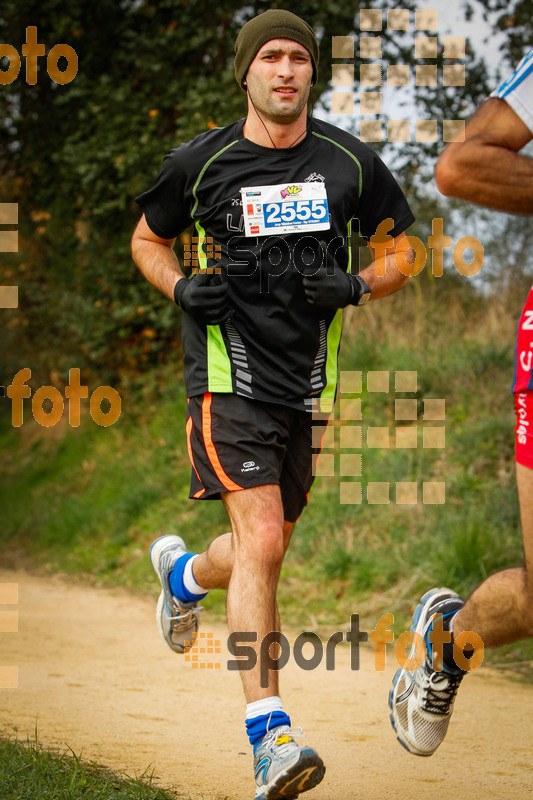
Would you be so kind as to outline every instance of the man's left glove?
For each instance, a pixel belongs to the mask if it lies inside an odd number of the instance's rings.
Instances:
[[[337,264],[333,255],[328,252],[326,242],[320,241],[320,249],[323,257],[321,265],[317,271],[312,264],[304,269],[303,285],[307,300],[310,304],[332,309],[343,308],[350,304],[359,305],[366,303],[370,299],[371,293],[370,288],[363,279],[358,276],[347,273]]]

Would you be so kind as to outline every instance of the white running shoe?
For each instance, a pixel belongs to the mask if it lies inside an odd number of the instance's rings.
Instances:
[[[203,607],[198,606],[197,602],[185,603],[174,597],[170,588],[169,577],[173,567],[178,558],[188,552],[182,539],[175,535],[166,535],[159,538],[152,543],[150,550],[150,557],[152,565],[159,578],[162,588],[158,601],[156,613],[156,618],[159,630],[163,639],[173,651],[181,654],[193,646],[199,626],[199,617]]]
[[[390,716],[392,725],[401,744],[413,754],[424,756],[432,755],[445,738],[452,713],[455,697],[461,681],[465,673],[458,668],[452,671],[447,668],[436,672],[433,665],[433,648],[427,637],[432,628],[434,614],[441,614],[445,617],[456,612],[464,605],[464,601],[454,592],[447,588],[431,589],[423,596],[413,615],[411,631],[416,631],[423,639],[426,646],[426,657],[423,665],[414,672],[401,668],[395,674],[392,689],[389,696],[389,704],[392,712]],[[413,643],[409,656],[414,657],[416,649]]]
[[[324,778],[325,766],[319,755],[310,746],[299,746],[292,737],[304,735],[301,729],[291,729],[286,724],[268,731],[258,745],[254,757],[254,773],[257,786],[254,800],[294,800],[300,793],[313,788]]]

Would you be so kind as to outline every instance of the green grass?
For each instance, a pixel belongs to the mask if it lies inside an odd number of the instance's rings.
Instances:
[[[25,743],[0,738],[0,797],[4,800],[89,800],[163,800],[175,800],[179,796],[152,785],[152,776],[146,773],[137,779],[116,774],[105,768],[94,763],[85,761],[71,750],[61,752],[43,748],[38,742],[29,740]]]
[[[425,297],[411,287],[364,310],[353,309],[347,314],[340,369],[390,372],[390,394],[362,391],[363,428],[417,424],[420,445],[415,450],[363,448],[363,480],[391,483],[390,505],[342,505],[339,501],[339,408],[336,412],[335,476],[316,480],[309,505],[295,530],[282,573],[278,597],[282,618],[293,627],[335,630],[357,612],[364,627],[373,626],[382,613],[394,612],[396,631],[405,630],[416,598],[433,584],[449,585],[466,595],[492,571],[523,563],[514,471],[513,438],[514,416],[509,388],[512,375],[514,319],[506,306],[459,291],[453,298]],[[66,416],[55,428],[43,429],[32,420],[27,400],[24,425],[15,431],[6,415],[0,421],[3,474],[0,496],[3,520],[0,549],[4,563],[80,575],[93,583],[119,585],[156,594],[158,585],[146,555],[152,539],[164,532],[179,532],[192,550],[200,550],[229,526],[221,503],[188,501],[189,466],[184,431],[186,400],[181,376],[170,366],[121,387],[122,416],[114,426],[101,428],[86,414],[77,430],[70,427]],[[419,382],[416,394],[398,393],[398,398],[417,398],[418,420],[394,423],[394,372],[416,370]],[[496,662],[510,665],[533,659],[533,643],[524,642],[494,651]],[[419,500],[416,506],[395,505],[394,482],[416,482]],[[446,448],[422,448],[422,427],[446,424]],[[422,484],[428,481],[446,482],[446,504],[422,504]],[[446,421],[429,422],[423,418],[425,397],[446,399]],[[203,602],[213,616],[224,614],[225,592],[215,590]]]

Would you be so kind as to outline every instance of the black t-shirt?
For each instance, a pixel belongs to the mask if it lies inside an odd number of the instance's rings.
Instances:
[[[392,218],[395,226],[388,232],[394,237],[411,225],[415,218],[396,180],[373,150],[351,135],[323,121],[310,118],[306,137],[297,145],[287,149],[262,147],[243,137],[243,119],[224,128],[211,130],[167,153],[154,187],[136,198],[153,233],[163,238],[174,238],[193,222],[200,240],[209,236],[222,253],[217,265],[223,273],[214,280],[228,280],[231,304],[236,311],[228,322],[206,327],[183,312],[183,340],[185,381],[188,396],[212,392],[232,392],[246,397],[311,410],[313,398],[334,399],[337,376],[337,360],[342,324],[342,312],[311,306],[305,298],[302,281],[303,264],[318,264],[319,240],[326,241],[344,270],[351,269],[350,234],[352,222],[358,220],[360,234],[369,240],[383,219]],[[330,229],[312,234],[292,233],[280,236],[245,236],[240,188],[317,181],[325,183],[329,207]]]

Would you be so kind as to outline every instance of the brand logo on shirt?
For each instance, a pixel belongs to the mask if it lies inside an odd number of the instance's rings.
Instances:
[[[298,194],[298,193],[302,191],[302,187],[300,186],[294,185],[290,185],[283,189],[282,189],[280,193],[282,198],[284,198],[290,195]]]
[[[244,461],[242,468],[241,467],[241,472],[245,472],[257,470],[260,470],[260,467],[256,465],[254,461],[246,461],[245,463]]]
[[[306,182],[325,182],[325,177],[319,173],[313,172],[303,181]]]

